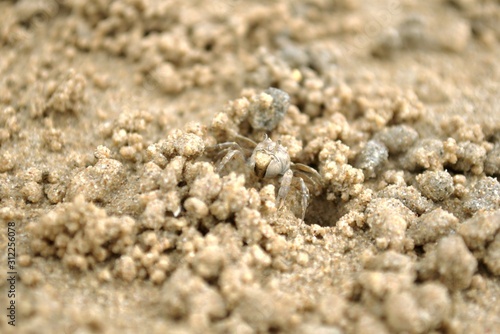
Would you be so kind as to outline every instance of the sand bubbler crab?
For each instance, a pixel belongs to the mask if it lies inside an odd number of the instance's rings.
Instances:
[[[279,140],[276,143],[265,134],[263,140],[258,143],[249,138],[237,135],[234,141],[220,143],[212,147],[218,158],[222,157],[217,166],[217,171],[221,172],[227,163],[238,156],[244,160],[247,166],[258,178],[267,179],[280,178],[280,184],[277,197],[278,206],[278,210],[282,208],[292,183],[296,182],[301,193],[301,219],[304,220],[306,211],[309,203],[310,192],[306,182],[313,189],[315,196],[321,192],[322,188],[321,176],[316,170],[311,167],[304,164],[292,162],[288,153],[287,148],[283,146]]]

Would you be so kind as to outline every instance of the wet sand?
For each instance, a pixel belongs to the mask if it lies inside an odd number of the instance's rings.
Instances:
[[[1,333],[460,333],[500,333],[500,95],[500,34],[498,1],[453,0],[424,3],[415,1],[275,1],[268,3],[241,1],[100,1],[26,0],[0,3],[0,203],[2,264],[0,304],[4,310],[15,300],[15,328],[8,323],[7,309],[0,324]],[[278,203],[282,177],[262,178],[270,163],[266,155],[255,158],[257,168],[248,168],[253,142],[260,143],[266,135],[286,148],[296,174],[281,208]],[[6,267],[14,238],[16,257],[13,269]],[[300,176],[309,190],[305,219],[301,220],[305,195]],[[236,156],[219,169],[227,152]],[[8,281],[12,269],[18,272],[14,284]],[[234,153],[235,141],[244,154]],[[6,293],[14,287],[15,299]]]

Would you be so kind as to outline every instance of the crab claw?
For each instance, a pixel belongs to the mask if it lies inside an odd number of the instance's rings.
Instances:
[[[283,205],[286,197],[289,191],[291,183],[293,176],[293,171],[290,169],[288,169],[283,176],[281,182],[277,197],[278,203],[278,211]]]

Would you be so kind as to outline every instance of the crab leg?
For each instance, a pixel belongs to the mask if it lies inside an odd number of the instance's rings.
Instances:
[[[217,168],[217,173],[220,173],[221,171],[224,167],[235,155],[240,155],[244,160],[244,156],[243,153],[239,150],[230,150],[224,157],[219,164]]]
[[[281,181],[280,188],[279,188],[277,200],[278,200],[278,209],[280,209],[284,203],[284,201],[289,191],[293,176],[293,171],[290,169],[288,169],[283,176]]]
[[[305,215],[307,208],[309,200],[309,190],[305,184],[304,180],[301,178],[299,178],[301,187],[302,198],[301,199],[301,217],[302,221],[304,221]]]

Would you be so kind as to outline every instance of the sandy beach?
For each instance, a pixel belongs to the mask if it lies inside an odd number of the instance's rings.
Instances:
[[[0,2],[0,269],[1,333],[280,333],[313,334],[388,333],[500,333],[500,3],[495,0],[381,0],[171,1],[147,0],[25,0]]]

